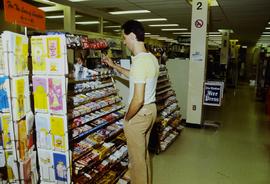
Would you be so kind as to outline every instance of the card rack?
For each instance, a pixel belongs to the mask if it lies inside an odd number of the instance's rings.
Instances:
[[[38,177],[36,159],[36,154],[34,142],[34,117],[30,107],[29,71],[28,68],[28,40],[27,36],[22,35],[8,31],[4,31],[1,36],[0,43],[0,59],[0,102],[0,158],[1,162],[0,169],[0,174],[1,176],[0,181],[4,183],[37,183]]]

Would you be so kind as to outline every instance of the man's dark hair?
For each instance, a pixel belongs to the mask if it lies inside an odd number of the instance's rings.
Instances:
[[[143,25],[139,22],[134,20],[129,20],[123,24],[121,28],[121,29],[125,31],[123,32],[127,35],[129,35],[131,32],[135,34],[137,38],[138,41],[142,41],[143,43],[144,39],[144,33],[145,33]]]

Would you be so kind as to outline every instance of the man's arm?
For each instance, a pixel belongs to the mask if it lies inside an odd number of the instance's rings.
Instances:
[[[135,83],[134,88],[134,93],[133,97],[129,106],[129,108],[125,116],[125,120],[128,121],[134,116],[136,115],[136,114],[144,104],[145,88],[145,83]]]
[[[107,65],[115,69],[119,72],[121,73],[128,78],[129,78],[129,70],[122,67],[116,64],[107,56],[103,55],[102,58],[102,62],[106,63]]]

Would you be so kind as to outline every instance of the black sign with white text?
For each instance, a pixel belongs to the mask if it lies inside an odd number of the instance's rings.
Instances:
[[[223,84],[221,83],[215,83],[207,82],[205,83],[204,92],[204,105],[215,106],[220,106],[223,94]]]

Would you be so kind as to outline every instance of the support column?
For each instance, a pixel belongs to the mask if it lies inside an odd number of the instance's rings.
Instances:
[[[203,93],[205,77],[205,73],[207,50],[207,34],[208,12],[208,0],[193,0],[192,9],[191,35],[190,59],[189,76],[188,94],[187,111],[187,123],[200,125],[202,123]]]
[[[76,28],[75,27],[75,9],[72,7],[68,6],[64,6],[63,10],[64,12],[63,11],[64,15],[64,31],[72,33],[74,33]]]
[[[230,31],[228,30],[223,30],[221,31],[222,35],[222,42],[221,46],[220,59],[220,64],[225,65],[227,65],[229,57],[229,35]]]
[[[73,33],[74,34],[76,30],[75,18],[76,12],[75,14],[75,9],[72,7],[63,5],[64,21],[64,31],[71,33]],[[66,58],[69,58],[68,63],[73,64],[74,64],[74,50],[68,49],[67,52],[68,57]]]
[[[99,28],[99,33],[102,34],[103,34],[103,30],[104,24],[103,26],[104,20],[103,22],[103,17],[99,17],[99,23],[100,21]]]

